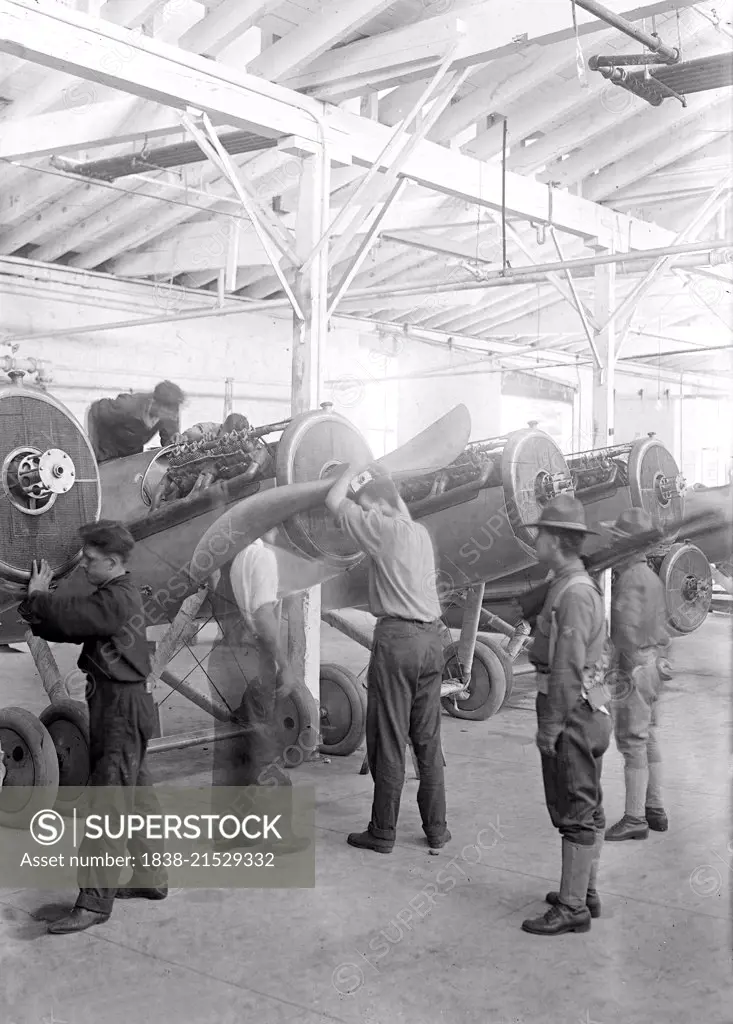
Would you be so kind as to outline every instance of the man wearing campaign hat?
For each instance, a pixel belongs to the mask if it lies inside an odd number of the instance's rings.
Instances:
[[[585,569],[580,556],[584,539],[592,531],[586,525],[583,504],[566,493],[548,502],[537,523],[536,551],[539,562],[553,571],[553,579],[537,622],[533,658],[538,667],[537,744],[540,750],[546,802],[552,823],[562,835],[562,872],[560,889],[545,896],[551,907],[543,916],[523,921],[522,929],[533,934],[548,935],[589,931],[591,918],[601,916],[595,884],[605,827],[601,785],[602,758],[609,745],[612,725],[606,704],[610,698],[603,683],[607,634],[602,593]]]
[[[658,576],[648,565],[645,554],[641,551],[619,567],[612,589],[611,638],[614,649],[614,665],[624,697],[613,703],[612,712],[617,746],[625,761],[625,812],[622,818],[607,831],[605,838],[609,841],[646,839],[650,830],[667,831],[668,823],[661,795],[661,755],[656,735],[659,695],[663,684],[656,663],[668,641],[664,587]],[[613,524],[601,524],[614,535],[623,539],[641,535],[653,529],[652,520],[642,508],[631,508],[623,512]]]

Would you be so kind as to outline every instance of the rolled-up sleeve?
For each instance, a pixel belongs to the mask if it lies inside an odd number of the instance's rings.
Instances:
[[[382,549],[382,538],[385,526],[385,517],[378,509],[370,509],[367,513],[357,503],[345,498],[339,506],[338,513],[336,518],[337,524],[362,550],[371,555],[378,556]]]

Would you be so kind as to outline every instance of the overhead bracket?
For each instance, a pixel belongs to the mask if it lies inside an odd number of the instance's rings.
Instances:
[[[179,114],[180,120],[206,155],[228,181],[242,204],[298,319],[305,320],[300,306],[282,269],[275,247],[297,268],[301,267],[301,261],[293,249],[291,236],[274,215],[264,207],[247,181],[240,179],[235,166],[221,144],[210,120],[206,114],[189,108],[187,112]],[[204,129],[195,124],[193,116],[199,114]]]

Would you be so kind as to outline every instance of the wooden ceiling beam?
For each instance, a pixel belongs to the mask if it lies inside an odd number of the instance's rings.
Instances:
[[[528,9],[524,0],[489,0],[480,4],[355,42],[324,54],[303,72],[285,78],[283,83],[294,89],[305,90],[317,95],[320,88],[347,82],[350,76],[371,74],[381,80],[381,88],[390,84],[383,74],[391,68],[397,81],[412,62],[432,60],[437,64],[443,59],[448,43],[457,37],[459,19],[465,32],[451,67],[457,69],[484,63],[515,52],[526,44],[546,45],[575,37],[573,23],[565,0],[543,0],[532,8],[531,23],[528,27]],[[606,0],[607,7],[631,20],[663,14],[673,9],[693,6],[694,0],[660,0],[633,7],[629,0]],[[577,24],[581,35],[597,34],[607,27],[598,19],[578,7]]]

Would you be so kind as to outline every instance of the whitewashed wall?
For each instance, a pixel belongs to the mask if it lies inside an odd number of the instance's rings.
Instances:
[[[90,278],[86,290],[57,281],[45,282],[0,278],[0,312],[3,330],[11,335],[77,327],[80,333],[60,338],[22,341],[17,355],[47,360],[51,369],[50,392],[60,399],[81,422],[91,401],[130,389],[151,391],[157,382],[168,377],[180,385],[189,397],[183,415],[184,422],[222,418],[226,377],[234,378],[234,409],[246,413],[252,422],[263,423],[287,417],[290,410],[290,321],[256,314],[187,321],[85,334],[84,326],[126,319],[152,317],[184,306],[178,297],[138,285],[101,289],[98,278]]]
[[[690,485],[697,482],[711,487],[725,484],[733,450],[733,403],[729,400],[694,397],[667,396],[663,387],[659,398],[655,387],[651,394],[616,397],[616,436],[619,442],[632,441],[653,431],[675,456],[682,472]]]

